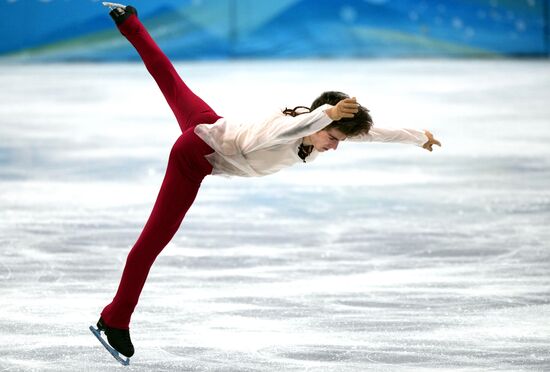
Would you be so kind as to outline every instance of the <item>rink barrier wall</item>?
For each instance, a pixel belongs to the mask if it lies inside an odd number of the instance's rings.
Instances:
[[[155,1],[131,1],[138,8],[141,19],[171,59],[293,58],[436,57],[550,57],[550,0],[453,0],[444,2],[433,0],[414,1],[398,0],[281,0],[274,2],[249,0]],[[0,39],[0,58],[30,61],[124,61],[137,60],[138,56],[115,29],[106,9],[96,1],[26,1],[0,0],[0,30],[4,37]],[[21,14],[25,14],[25,22],[21,22]]]

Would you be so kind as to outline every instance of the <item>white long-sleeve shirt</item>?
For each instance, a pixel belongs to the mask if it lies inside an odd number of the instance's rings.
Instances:
[[[281,112],[274,114],[263,122],[250,124],[233,122],[223,118],[212,124],[200,124],[195,127],[195,133],[215,151],[206,157],[213,167],[212,174],[231,176],[258,177],[275,173],[282,169],[304,161],[298,155],[298,150],[303,138],[321,130],[332,122],[325,111],[333,106],[326,104],[309,113],[299,115],[295,117],[286,115]],[[386,129],[372,127],[368,134],[347,138],[351,141],[407,143],[421,146],[428,141],[427,136],[421,131],[413,129]],[[311,162],[318,156],[319,152],[315,148],[305,161]]]

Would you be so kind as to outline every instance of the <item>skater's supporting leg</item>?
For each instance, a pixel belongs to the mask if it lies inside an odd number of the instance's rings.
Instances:
[[[147,69],[154,78],[176,117],[182,131],[183,132],[189,128],[200,123],[212,123],[220,118],[212,109],[208,104],[190,90],[188,86],[183,82],[170,61],[157,45],[136,15],[132,15],[121,24],[117,26],[122,34],[131,42],[141,57]]]
[[[158,255],[171,239],[178,229],[186,213],[193,203],[203,178],[213,169],[204,156],[214,151],[194,134],[194,128],[190,128],[177,140],[171,152],[164,180],[150,216],[140,236],[128,256],[119,287],[114,299],[103,311],[101,315],[107,326],[128,330],[131,316],[137,303],[151,266]]]

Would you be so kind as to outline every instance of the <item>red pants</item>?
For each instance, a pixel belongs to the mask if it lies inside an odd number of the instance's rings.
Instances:
[[[214,151],[194,133],[194,127],[201,123],[213,123],[220,118],[206,103],[192,92],[180,78],[169,60],[159,48],[136,16],[130,16],[119,28],[120,32],[132,43],[141,57],[147,69],[154,78],[175,115],[183,134],[176,141],[170,153],[166,173],[159,193],[150,216],[137,241],[129,253],[117,292],[112,302],[103,309],[101,315],[107,326],[128,330],[131,316],[137,303],[151,266],[158,255],[171,239],[178,229],[186,213],[193,203],[203,178],[213,170],[210,164],[204,157]]]

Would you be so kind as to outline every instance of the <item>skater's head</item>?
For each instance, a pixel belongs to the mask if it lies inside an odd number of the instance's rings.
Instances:
[[[321,106],[325,104],[335,105],[339,102],[344,99],[350,98],[350,96],[342,92],[336,91],[325,91],[320,96],[315,99],[311,105],[311,109],[312,111]]]
[[[337,121],[332,122],[331,124],[324,128],[324,130],[328,130],[334,128],[346,135],[346,138],[368,133],[373,124],[373,121],[367,108],[361,105],[358,106],[359,111],[355,114],[353,118],[343,118]],[[336,91],[328,91],[323,93],[317,98],[313,102],[311,106],[311,111],[312,111],[325,104],[329,104],[334,106],[339,102],[344,99],[350,98],[350,96],[344,93]]]
[[[353,118],[343,118],[337,121],[334,121],[322,130],[310,136],[309,139],[314,146],[316,150],[321,152],[331,149],[336,150],[340,141],[346,140],[346,138],[368,133],[373,123],[368,109],[363,106],[359,105],[359,111],[355,114]],[[334,106],[343,99],[351,98],[347,94],[335,91],[328,91],[321,94],[318,98],[314,100],[311,106],[311,112],[324,104],[329,104]]]
[[[307,137],[309,143],[313,144],[316,150],[321,152],[337,148],[340,141],[346,140],[346,138],[368,133],[373,124],[369,111],[366,107],[359,105],[359,111],[351,118],[343,118],[337,121],[334,121],[321,130]],[[291,116],[295,116],[312,111],[325,104],[329,104],[334,106],[339,102],[344,99],[350,98],[350,96],[344,93],[336,91],[326,91],[313,101],[311,108],[300,106],[290,109],[285,109],[283,113]]]
[[[330,128],[326,128],[315,133],[307,137],[307,142],[314,146],[317,151],[322,152],[327,151],[331,149],[336,150],[340,142],[345,140],[347,137],[347,135],[338,129],[334,127]]]

